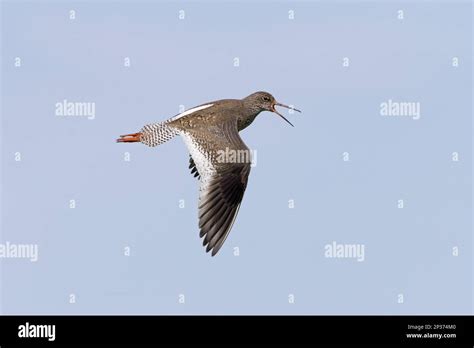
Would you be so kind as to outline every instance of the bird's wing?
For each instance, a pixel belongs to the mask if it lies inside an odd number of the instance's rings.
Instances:
[[[203,245],[206,246],[206,252],[212,250],[213,257],[219,251],[226,239],[231,229],[236,217],[247,185],[248,177],[250,170],[250,165],[237,165],[230,166],[224,171],[219,171],[214,174],[205,188],[201,190],[199,204],[199,217],[200,237],[204,237]]]
[[[200,237],[204,237],[203,244],[208,252],[212,250],[212,257],[218,252],[227,238],[237,214],[246,188],[250,169],[250,161],[249,150],[238,134],[236,118],[231,118],[219,124],[209,126],[202,130],[194,130],[183,132],[183,136],[190,152],[194,164],[200,176],[199,203],[199,219]],[[237,155],[245,152],[247,154],[243,156]],[[233,153],[235,156],[225,156]]]

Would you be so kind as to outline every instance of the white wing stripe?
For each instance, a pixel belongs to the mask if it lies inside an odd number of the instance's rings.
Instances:
[[[208,104],[200,106],[184,111],[184,112],[173,117],[169,120],[175,120],[187,115],[189,115],[197,111],[205,109],[210,107],[214,105],[215,104]]]

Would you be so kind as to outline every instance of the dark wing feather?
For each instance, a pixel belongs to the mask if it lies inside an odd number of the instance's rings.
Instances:
[[[191,155],[189,157],[189,169],[191,170],[191,174],[199,179],[200,179],[200,176],[195,163]]]
[[[240,206],[247,184],[250,171],[250,164],[234,164],[227,168],[214,174],[201,197],[199,208],[199,218],[200,236],[204,237],[203,244],[206,248],[207,252],[211,250],[213,256],[217,253],[222,246],[230,231]]]
[[[250,151],[238,134],[237,123],[237,118],[230,117],[201,129],[185,130],[185,140],[191,153],[190,164],[191,173],[200,177],[199,218],[200,237],[204,237],[203,243],[207,252],[212,251],[212,257],[220,250],[230,231],[239,209],[247,184],[250,168],[250,156],[246,156],[243,162],[235,161],[229,162],[217,155],[223,151]],[[193,161],[199,158],[198,162]]]

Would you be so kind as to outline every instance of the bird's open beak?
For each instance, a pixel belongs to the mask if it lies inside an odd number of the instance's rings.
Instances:
[[[275,106],[279,106],[284,107],[288,109],[293,110],[298,112],[302,112],[301,111],[297,109],[286,105],[281,103],[276,102],[273,106],[272,108],[272,112],[276,113],[278,115],[282,118],[288,123],[292,126],[294,127],[294,125],[286,118],[275,109]]]

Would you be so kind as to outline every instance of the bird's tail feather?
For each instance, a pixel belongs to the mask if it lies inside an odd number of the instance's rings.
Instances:
[[[141,133],[132,133],[134,134],[121,135],[120,138],[117,139],[117,142],[140,142]]]
[[[171,139],[175,136],[178,135],[178,131],[168,125],[166,121],[161,123],[157,123],[151,124],[144,126],[140,132],[126,135],[122,135],[116,142],[140,142],[147,145],[153,147],[161,144]]]

